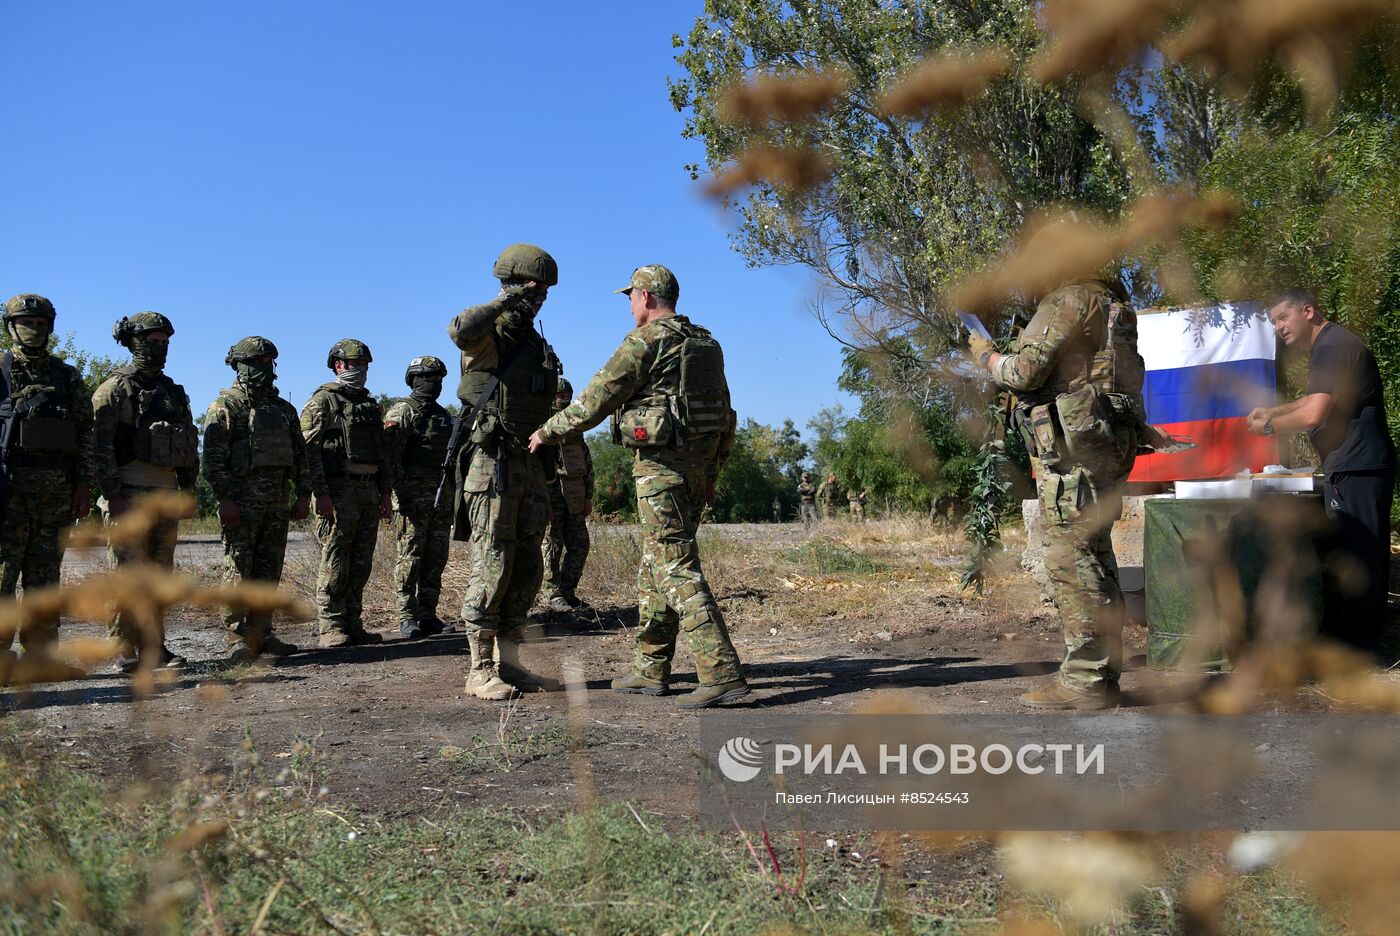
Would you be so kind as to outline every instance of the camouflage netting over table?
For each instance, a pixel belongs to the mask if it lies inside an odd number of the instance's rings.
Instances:
[[[1315,635],[1323,609],[1323,578],[1319,556],[1324,555],[1325,515],[1318,495],[1279,495],[1243,500],[1149,498],[1145,504],[1144,567],[1148,632],[1147,663],[1154,668],[1201,669],[1227,665],[1227,648],[1245,637],[1288,643]]]

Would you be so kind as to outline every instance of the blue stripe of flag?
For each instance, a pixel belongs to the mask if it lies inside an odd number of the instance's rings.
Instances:
[[[1275,363],[1270,360],[1251,359],[1196,366],[1148,371],[1145,378],[1144,395],[1149,423],[1165,424],[1246,416],[1255,406],[1274,406],[1276,391]]]

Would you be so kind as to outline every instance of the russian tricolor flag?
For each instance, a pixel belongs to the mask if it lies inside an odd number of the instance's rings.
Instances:
[[[1251,302],[1191,308],[1138,313],[1139,350],[1145,361],[1146,377],[1143,391],[1148,422],[1174,435],[1189,437],[1198,447],[1178,454],[1138,456],[1129,481],[1154,482],[1229,477],[1246,468],[1256,471],[1279,460],[1276,439],[1248,434],[1244,419],[1254,407],[1276,405],[1275,335],[1262,304]]]

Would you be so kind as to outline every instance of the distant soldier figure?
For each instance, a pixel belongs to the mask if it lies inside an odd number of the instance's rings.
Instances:
[[[132,364],[117,370],[93,394],[95,478],[107,524],[119,524],[133,500],[147,493],[182,490],[193,497],[199,463],[198,431],[194,425],[188,394],[163,371],[174,327],[166,316],[153,312],[142,312],[115,323],[112,337],[132,354]],[[151,667],[179,667],[186,661],[165,647],[162,621],[157,620],[155,633],[141,633],[122,615],[112,621],[111,632],[123,648],[117,664],[123,672],[133,672],[147,659]],[[112,547],[109,558],[113,567],[149,562],[167,569],[173,568],[179,521],[175,519],[156,520],[145,539],[135,546]]]
[[[322,549],[317,586],[319,645],[324,648],[383,642],[380,635],[366,630],[363,619],[363,592],[371,572],[380,519],[390,517],[392,476],[387,460],[380,407],[365,386],[372,355],[367,345],[357,339],[341,339],[328,352],[327,364],[336,379],[318,387],[301,411],[300,422],[307,450],[307,462],[318,518],[317,537]]]
[[[442,633],[447,627],[437,614],[443,573],[448,559],[452,524],[452,498],[446,496],[435,513],[433,509],[452,430],[452,416],[438,402],[447,372],[446,363],[433,355],[414,358],[405,372],[405,383],[411,388],[411,397],[395,402],[385,415],[383,425],[389,464],[392,468],[398,517],[396,579],[399,594],[400,636],[411,639]]]
[[[78,370],[47,351],[56,313],[50,300],[34,294],[20,294],[4,304],[3,323],[13,347],[0,354],[0,452],[8,479],[0,478],[0,595],[13,596],[21,583],[26,592],[58,584],[63,551],[61,531],[89,514],[93,456],[91,395]],[[26,654],[44,655],[57,637],[57,621],[28,623],[18,636]],[[5,636],[0,655],[8,654],[11,638]]]
[[[772,503],[773,521],[776,525],[782,523],[782,506],[781,499],[775,496],[775,497]]]
[[[556,459],[556,479],[549,487],[552,517],[544,542],[545,556],[545,585],[548,590],[548,603],[551,611],[564,612],[583,607],[584,602],[575,595],[591,545],[586,519],[593,511],[594,478],[592,460],[588,445],[579,435],[559,443]],[[559,412],[572,401],[573,391],[571,384],[560,376],[553,411]]]
[[[628,294],[635,327],[575,401],[554,416],[530,438],[532,450],[584,432],[614,412],[614,439],[636,451],[634,470],[644,546],[639,576],[640,622],[633,672],[612,681],[615,690],[658,695],[667,691],[678,632],[685,631],[695,658],[700,686],[680,704],[685,708],[703,708],[744,696],[750,691],[717,603],[704,576],[696,538],[702,507],[713,498],[715,482],[734,445],[735,419],[724,374],[722,349],[709,332],[674,311],[680,288],[673,274],[661,264],[639,267],[622,293]]]
[[[548,484],[553,472],[549,453],[536,454],[527,449],[527,439],[553,412],[558,360],[533,323],[550,287],[558,283],[558,265],[546,251],[529,244],[507,246],[492,267],[502,291],[489,302],[464,309],[448,326],[449,335],[461,352],[461,379],[457,395],[468,413],[477,411],[468,445],[459,456],[454,535],[470,530],[470,579],[462,608],[471,656],[466,693],[485,700],[507,700],[520,691],[557,690],[563,686],[555,680],[533,674],[520,665],[520,639],[543,577],[542,539],[550,518]]]
[[[1134,461],[1142,427],[1143,361],[1137,350],[1136,317],[1121,284],[1090,273],[1045,295],[1008,356],[997,353],[991,342],[974,334],[970,340],[972,357],[989,370],[997,387],[1013,391],[1018,399],[1017,424],[1035,461],[1042,514],[1045,563],[1064,630],[1065,653],[1057,679],[1019,697],[1026,706],[1055,709],[1100,709],[1118,704],[1124,607],[1111,540],[1111,527],[1122,511],[1122,488]]]
[[[805,529],[809,530],[818,520],[816,501],[817,488],[812,482],[810,473],[803,472],[798,486],[799,502],[799,513]]]
[[[867,501],[868,491],[863,489],[857,493],[853,488],[848,494],[848,509],[852,520],[858,522],[864,522],[865,518],[865,505]]]
[[[820,507],[822,520],[830,520],[834,518],[837,510],[836,506],[839,494],[836,475],[832,473],[827,476],[817,488],[816,497]]]
[[[208,408],[204,428],[202,463],[203,474],[218,501],[224,552],[224,583],[231,586],[243,581],[279,584],[282,575],[290,521],[308,517],[312,488],[305,445],[296,407],[279,395],[275,385],[278,348],[268,339],[252,335],[232,345],[224,362],[235,371],[234,385],[223,390]],[[270,613],[230,608],[222,613],[231,646],[230,662],[250,662],[263,653],[278,657],[295,652],[297,648],[274,635]],[[289,504],[289,492],[295,493],[295,503]]]

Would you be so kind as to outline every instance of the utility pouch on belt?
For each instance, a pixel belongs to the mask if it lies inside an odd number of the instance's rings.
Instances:
[[[613,442],[629,448],[673,447],[677,441],[673,426],[673,416],[668,406],[641,406],[614,413],[612,424]]]
[[[193,427],[161,421],[151,423],[149,428],[150,450],[149,462],[156,466],[180,469],[198,466],[198,447]]]
[[[1034,445],[1033,450],[1043,465],[1050,469],[1063,462],[1064,455],[1061,449],[1056,414],[1055,405],[1051,403],[1032,407],[1029,412],[1030,429]]]
[[[1114,429],[1116,415],[1103,395],[1092,385],[1085,385],[1077,390],[1057,396],[1055,403],[1067,455],[1078,462],[1088,462],[1095,459],[1112,458],[1117,444]]]

